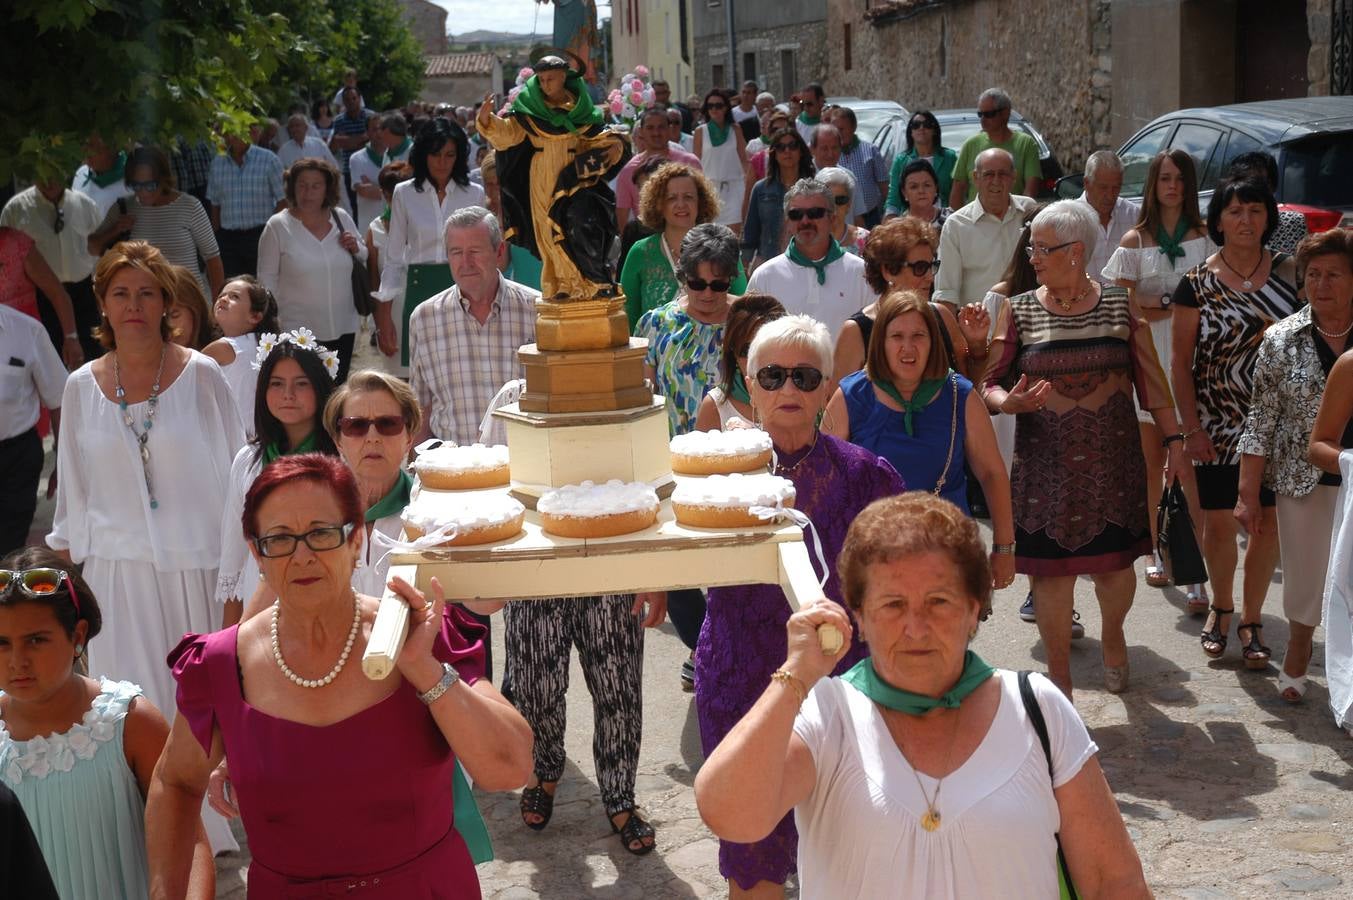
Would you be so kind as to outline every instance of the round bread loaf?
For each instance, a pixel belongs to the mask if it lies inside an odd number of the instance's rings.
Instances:
[[[522,531],[526,508],[509,494],[472,494],[454,499],[429,497],[425,495],[405,509],[402,516],[406,534],[412,541],[448,525],[455,525],[455,533],[438,546],[466,546],[486,544],[514,537]]]
[[[551,490],[542,495],[537,504],[543,530],[557,536],[576,538],[593,538],[610,537],[640,531],[655,524],[659,505],[656,492],[649,485],[612,480],[601,485],[588,481]]]
[[[423,487],[432,490],[446,491],[479,489],[507,485],[511,479],[507,446],[477,444],[458,446],[448,443],[419,453],[412,467]]]
[[[692,432],[672,438],[670,443],[671,465],[674,473],[688,475],[708,475],[742,473],[764,468],[772,462],[772,443],[768,434],[762,430],[749,428],[724,431]]]
[[[724,529],[766,525],[768,521],[750,512],[755,507],[792,507],[795,499],[795,488],[789,479],[767,474],[746,475],[732,474],[680,481],[672,495],[672,508],[678,523],[690,527]]]

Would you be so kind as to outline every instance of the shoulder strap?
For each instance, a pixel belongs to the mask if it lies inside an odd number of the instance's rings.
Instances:
[[[936,318],[940,335],[952,367],[957,363],[954,346],[943,316],[943,312],[939,304],[935,301],[929,301]]]
[[[331,211],[331,216],[337,228],[339,229],[340,233],[345,233],[340,219],[337,214],[337,209],[333,208]]]
[[[1050,779],[1053,775],[1049,733],[1047,729],[1046,722],[1032,687],[1029,670],[1019,671],[1018,678],[1020,694],[1025,710],[1038,737],[1047,760]]]

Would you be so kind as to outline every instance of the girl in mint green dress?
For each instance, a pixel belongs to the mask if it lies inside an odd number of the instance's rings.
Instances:
[[[164,718],[133,683],[85,677],[75,671],[75,662],[101,627],[98,605],[85,582],[61,558],[43,548],[25,548],[0,560],[0,779],[14,791],[29,820],[62,900],[115,900],[148,896],[144,819],[145,797],[150,777],[169,731]],[[203,831],[195,861],[194,896],[209,897],[214,893],[214,871]]]

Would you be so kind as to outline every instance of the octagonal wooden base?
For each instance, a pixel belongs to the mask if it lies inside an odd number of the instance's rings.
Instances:
[[[542,301],[537,304],[536,344],[541,350],[556,351],[595,350],[625,346],[629,338],[624,296],[621,294],[613,298],[560,302]]]
[[[646,340],[629,338],[624,347],[593,350],[554,351],[544,349],[535,344],[524,345],[518,352],[527,384],[518,404],[522,411],[541,413],[575,413],[609,411],[648,407],[652,400],[652,392],[645,379],[644,366],[647,344]]]

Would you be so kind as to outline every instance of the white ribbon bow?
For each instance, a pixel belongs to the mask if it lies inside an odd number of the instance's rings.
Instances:
[[[487,411],[481,421],[479,428],[479,442],[489,444],[489,437],[493,423],[493,412],[502,407],[516,402],[520,399],[526,384],[525,379],[516,379],[507,382],[500,388],[488,405]]]
[[[435,547],[456,537],[459,530],[457,523],[450,522],[411,541],[407,541],[388,536],[376,529],[372,529],[371,540],[376,549],[384,551],[375,564],[375,568],[380,569],[390,554],[396,551],[419,551]]]
[[[818,564],[818,568],[822,574],[818,576],[819,587],[824,588],[828,577],[828,568],[819,535],[811,519],[803,511],[789,507],[753,506],[748,510],[751,514],[768,522],[789,520],[798,525],[811,536],[813,548]]]

